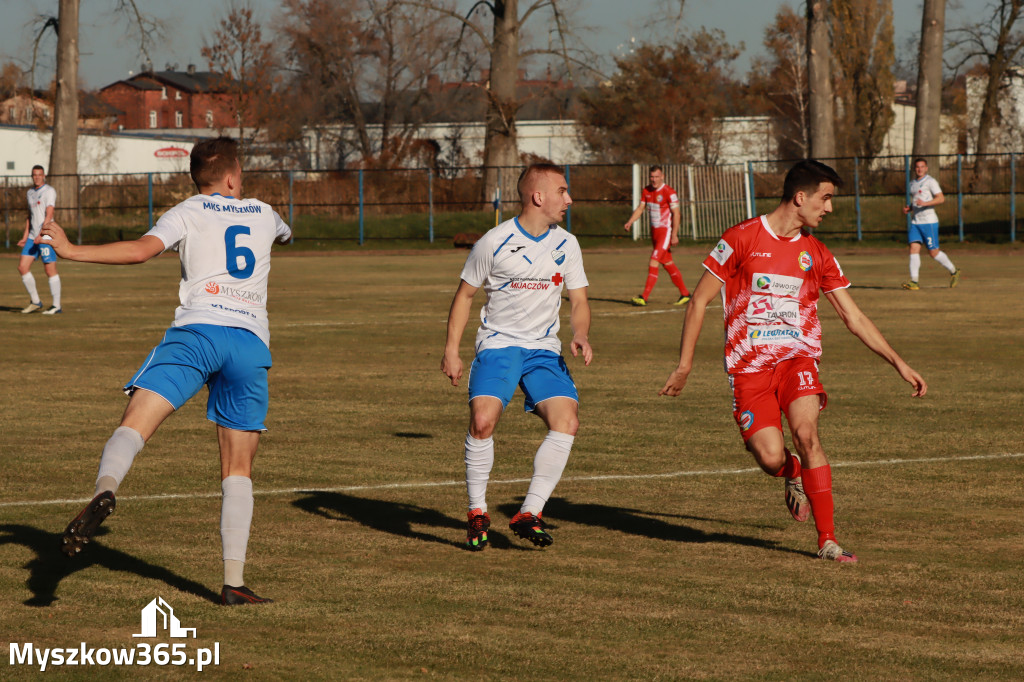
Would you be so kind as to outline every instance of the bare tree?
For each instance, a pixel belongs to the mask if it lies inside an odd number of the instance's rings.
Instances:
[[[276,114],[281,104],[275,90],[275,76],[279,65],[272,42],[263,40],[262,27],[249,3],[232,0],[224,17],[220,21],[212,36],[201,49],[201,53],[208,61],[212,70],[222,74],[224,81],[223,86],[231,98],[231,104],[238,129],[238,138],[244,155],[269,122]]]
[[[827,0],[807,0],[807,65],[809,89],[810,154],[818,158],[831,158],[835,156],[835,145],[833,99],[831,76],[831,45],[828,22],[829,12]]]
[[[52,135],[48,174],[59,199],[59,207],[77,217],[78,200],[77,129],[79,109],[78,86],[79,46],[79,0],[60,0],[57,30],[58,37],[56,73],[56,90],[54,106],[54,125]]]
[[[584,49],[573,47],[573,35],[567,17],[567,0],[534,0],[520,13],[518,0],[478,0],[465,16],[446,6],[442,0],[402,0],[407,4],[436,12],[459,22],[479,40],[490,57],[489,77],[485,85],[488,105],[485,123],[484,163],[485,169],[485,200],[493,195],[500,182],[500,167],[518,166],[520,162],[516,129],[516,117],[520,104],[517,94],[517,86],[520,64],[530,56],[543,54],[556,56],[568,66],[570,78],[574,67],[593,69],[594,60],[586,58]],[[549,48],[522,48],[521,43],[523,29],[531,17],[545,9],[550,17],[549,30],[554,31],[555,37]],[[478,8],[487,8],[493,20],[490,34],[473,18]]]
[[[766,109],[782,120],[778,135],[781,153],[785,157],[807,157],[810,153],[809,103],[806,40],[807,36],[806,17],[798,14],[787,4],[783,4],[778,11],[772,24],[765,28],[763,44],[767,50],[767,59],[755,60],[749,80],[751,91]]]
[[[999,93],[1008,69],[1019,63],[1024,43],[1024,39],[1017,25],[1021,17],[1024,0],[997,0],[989,5],[991,13],[987,19],[951,30],[950,48],[958,53],[959,58],[954,67],[957,71],[968,64],[980,62],[987,68],[987,80],[983,96],[976,140],[976,153],[981,156],[990,153],[993,148],[993,131],[1000,123]]]
[[[940,126],[942,83],[943,52],[946,0],[924,0],[918,63],[917,99],[913,148],[913,155],[937,158],[940,152],[941,131]]]
[[[895,117],[893,110],[894,86],[893,68],[895,59],[891,0],[831,0],[834,91],[840,107],[837,119],[846,134],[836,141],[837,152],[842,156],[853,155],[866,158],[877,156]]]

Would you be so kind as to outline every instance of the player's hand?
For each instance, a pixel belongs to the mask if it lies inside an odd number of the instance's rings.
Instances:
[[[463,372],[463,364],[461,359],[457,353],[450,354],[446,351],[442,358],[440,368],[443,373],[450,379],[452,386],[457,386]]]
[[[626,231],[630,231],[632,224],[632,222],[627,222],[626,224],[625,222],[624,229]]]
[[[43,243],[43,237],[51,237],[46,243],[51,246],[58,255],[62,255],[70,244],[70,243],[62,227],[53,220],[44,224],[40,232],[40,243]]]
[[[17,242],[16,246],[20,247],[24,247],[27,241],[27,238],[23,238]]]
[[[670,241],[670,245],[677,245],[679,242],[679,238],[677,234],[673,234]]]
[[[673,397],[678,396],[686,384],[688,376],[688,372],[684,372],[677,368],[672,373],[667,380],[663,388],[659,391],[658,395],[665,395]]]
[[[903,207],[903,212],[904,214],[908,214],[912,209],[912,207],[908,205],[907,205]]]
[[[582,352],[584,362],[586,367],[592,362],[593,351],[587,339],[574,337],[570,343],[570,351],[574,357],[578,357],[579,353]]]
[[[905,365],[898,369],[902,378],[913,386],[915,390],[911,397],[923,397],[927,391],[927,384],[921,375],[908,366]]]

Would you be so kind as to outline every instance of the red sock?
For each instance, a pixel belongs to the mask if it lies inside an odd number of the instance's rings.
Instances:
[[[777,477],[794,478],[801,477],[802,470],[800,460],[786,448],[785,453],[786,458],[783,467],[773,476]]]
[[[649,267],[649,272],[642,296],[646,301],[653,289],[658,278],[659,270],[657,266]]]
[[[819,549],[828,540],[835,541],[834,516],[834,505],[832,491],[832,481],[830,465],[826,465],[813,468],[802,468],[802,480],[805,493],[809,500],[816,528],[818,532],[818,541]]]
[[[671,263],[665,266],[666,270],[669,275],[672,282],[678,289],[681,296],[686,296],[690,294],[686,289],[686,287],[680,271],[674,263]]]

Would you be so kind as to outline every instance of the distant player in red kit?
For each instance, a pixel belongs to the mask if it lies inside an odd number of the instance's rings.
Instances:
[[[634,306],[646,306],[648,298],[657,281],[659,273],[659,263],[664,266],[672,281],[678,288],[680,295],[674,305],[682,305],[690,300],[690,294],[686,288],[682,275],[672,260],[670,248],[679,242],[680,214],[679,199],[674,189],[664,183],[664,175],[661,166],[652,166],[649,177],[650,184],[643,189],[640,203],[624,226],[625,231],[630,230],[634,222],[640,218],[646,206],[649,211],[653,249],[649,265],[648,275],[643,293],[631,299]]]
[[[660,391],[660,395],[679,396],[692,368],[695,347],[709,302],[718,298],[724,285],[725,362],[734,396],[734,416],[748,450],[766,474],[785,478],[785,501],[796,521],[806,521],[812,512],[818,534],[818,556],[829,561],[857,562],[856,556],[840,547],[836,540],[830,467],[818,435],[818,414],[827,405],[827,396],[817,374],[821,353],[821,326],[817,313],[818,294],[823,292],[849,330],[873,351],[892,365],[904,380],[913,385],[915,398],[926,395],[927,383],[893,349],[870,319],[857,307],[847,289],[851,285],[831,252],[810,233],[832,209],[832,197],[841,180],[833,168],[809,159],[794,165],[786,175],[781,204],[771,213],[742,222],[726,231],[704,263],[706,271],[699,281],[684,319],[679,364]],[[781,419],[785,413],[798,457],[785,448]]]

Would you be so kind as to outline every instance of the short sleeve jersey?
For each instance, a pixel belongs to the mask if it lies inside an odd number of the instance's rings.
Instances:
[[[238,199],[215,194],[193,196],[167,211],[146,235],[159,237],[166,249],[176,248],[179,253],[182,277],[179,288],[180,305],[176,310],[173,326],[208,324],[246,329],[254,333],[269,347],[269,328],[266,305],[271,248],[275,240],[291,238],[291,229],[269,205],[254,199]]]
[[[914,200],[931,201],[937,195],[943,193],[937,181],[931,175],[926,175],[921,178],[912,180],[909,187],[911,196],[912,214],[912,223],[917,224],[933,224],[939,222],[937,214],[933,207],[929,206],[923,207],[913,206]]]
[[[649,213],[651,228],[672,228],[672,218],[671,207],[679,204],[677,193],[668,184],[663,184],[660,188],[656,189],[649,185],[643,188],[641,199],[645,203]]]
[[[804,230],[792,239],[780,239],[769,227],[766,218],[762,216],[741,223],[727,230],[703,264],[710,273],[725,284],[722,291],[725,328],[725,363],[728,374],[754,373],[771,369],[781,361],[800,357],[818,359],[821,355],[821,327],[817,312],[819,290],[826,293],[851,286],[837,261],[825,245]]]
[[[487,299],[481,311],[481,323],[476,336],[475,349],[477,353],[488,349],[514,346],[523,348],[550,350],[560,354],[561,345],[557,335],[563,288],[576,289],[588,286],[580,248],[575,237],[555,224],[539,237],[534,237],[521,227],[516,217],[488,231],[474,246],[461,273],[461,279],[471,286],[484,289]]]
[[[30,217],[30,229],[28,239],[36,240],[39,235],[42,226],[45,220],[47,207],[54,207],[56,202],[56,192],[54,188],[47,184],[43,184],[40,188],[32,187],[27,192],[27,200]]]

